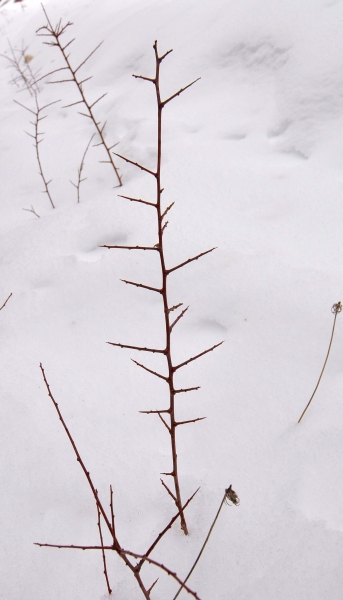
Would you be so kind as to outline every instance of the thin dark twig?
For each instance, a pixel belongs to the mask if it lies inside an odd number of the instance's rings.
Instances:
[[[327,353],[324,364],[317,383],[313,393],[310,399],[300,417],[297,423],[300,423],[308,408],[318,388],[326,366],[329,356],[332,344],[335,328],[337,316],[342,310],[342,306],[341,302],[337,302],[339,303],[333,305],[332,309],[331,309],[334,314],[334,318],[331,336],[329,345]]]
[[[204,351],[193,357],[174,367],[173,368],[174,372],[175,371],[184,366],[197,359],[218,347],[224,343],[224,341],[221,342]]]
[[[33,544],[42,547],[46,547],[62,549],[69,549],[92,550],[114,550],[122,557],[131,556],[138,559],[143,559],[147,562],[161,569],[175,580],[191,595],[198,600],[201,600],[197,594],[197,593],[193,591],[179,579],[175,572],[172,571],[164,565],[144,555],[140,554],[124,549],[117,549],[112,546],[94,546],[68,545],[56,544],[38,543]],[[137,577],[139,576],[136,567],[132,567],[132,571],[136,572]],[[145,594],[146,599],[150,597]]]
[[[166,381],[168,381],[168,378],[160,374],[153,370],[152,370],[138,362],[133,359],[131,359],[136,365],[142,368],[148,372]]]
[[[186,307],[174,321],[170,326],[170,331],[172,331],[172,330],[179,320],[182,318],[189,308],[189,307],[190,306]]]
[[[82,178],[82,173],[84,166],[84,162],[88,151],[92,141],[95,135],[95,132],[90,139],[83,154],[80,165],[78,169],[78,179],[77,184],[74,184],[71,180],[70,182],[77,190],[77,201],[79,204],[80,200],[80,186],[83,181],[87,178]]]
[[[97,492],[94,485],[89,472],[87,470],[85,465],[77,448],[75,443],[63,418],[57,403],[54,398],[51,391],[49,384],[46,378],[44,368],[40,362],[40,367],[44,382],[48,392],[48,394],[53,403],[58,414],[60,420],[66,433],[72,446],[77,459],[87,479],[89,485],[91,489],[96,502],[99,508],[107,526],[109,530],[113,536],[112,526],[100,501],[98,497]]]
[[[183,583],[185,584],[187,582],[199,561],[215,525],[220,513],[224,503],[225,503],[229,500],[235,505],[239,505],[239,498],[230,485],[225,491],[224,495],[216,515],[203,545],[191,569],[188,574]],[[174,600],[178,597],[183,588],[182,585],[173,599]]]
[[[35,210],[33,206],[31,204],[31,208],[30,209],[24,208],[22,210],[33,213],[37,218],[40,218],[40,216]]]
[[[145,554],[146,557],[150,555],[153,550],[165,534],[172,526],[175,521],[176,521],[180,514],[180,511],[178,511],[175,516],[171,519],[167,526],[162,530],[148,549]],[[181,510],[185,510],[199,490],[200,488],[200,486],[186,502],[183,506]],[[138,564],[138,568],[141,569],[146,559],[142,559]]]
[[[109,596],[110,594],[111,596],[112,590],[109,582],[107,569],[105,552],[103,548],[102,550],[102,554],[104,570],[104,574],[107,586]],[[100,518],[101,520],[101,516],[99,508],[98,503],[96,503],[97,512],[98,516],[98,527],[99,531],[100,541],[102,548],[104,544],[102,532]]]
[[[130,345],[120,344],[122,343],[118,343],[106,342],[111,345],[120,347],[122,348],[133,349],[141,351],[156,353],[160,353],[165,354],[166,352],[165,350],[155,349],[144,347],[138,347]]]
[[[0,311],[5,307],[8,301],[12,295],[12,293],[10,293],[10,294],[7,298],[3,304],[0,308]]]
[[[167,269],[167,273],[169,274],[174,271],[186,265],[195,260],[197,260],[201,257],[211,252],[217,248],[214,248],[216,247],[212,248],[195,256],[170,269]]]

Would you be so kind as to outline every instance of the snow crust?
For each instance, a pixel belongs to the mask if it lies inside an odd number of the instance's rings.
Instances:
[[[225,506],[200,563],[189,582],[203,600],[341,600],[343,585],[343,498],[342,317],[338,317],[331,355],[320,387],[300,426],[297,421],[315,387],[326,354],[333,318],[329,308],[343,298],[342,267],[343,245],[343,2],[339,0],[242,0],[238,3],[221,0],[83,0],[48,0],[43,4],[52,20],[73,21],[72,62],[76,65],[103,39],[104,43],[84,68],[83,74],[94,78],[84,86],[91,99],[108,92],[97,108],[98,119],[107,120],[107,139],[123,154],[153,169],[156,153],[156,115],[153,91],[148,83],[130,77],[134,73],[152,76],[154,65],[152,44],[157,38],[161,52],[175,49],[162,66],[162,87],[165,98],[199,76],[201,80],[164,109],[163,185],[166,204],[175,201],[166,235],[167,258],[171,266],[215,245],[218,250],[175,273],[170,290],[171,300],[191,307],[174,332],[174,361],[182,361],[225,338],[225,345],[179,372],[180,387],[200,385],[202,389],[177,401],[179,419],[208,418],[177,433],[183,499],[202,486],[187,512],[191,535],[186,539],[176,524],[152,555],[185,577],[203,542],[226,488],[231,483],[242,501],[238,508]],[[62,100],[47,110],[42,159],[56,207],[53,211],[42,189],[29,132],[30,114],[12,100],[31,106],[31,98],[10,84],[11,73],[4,58],[0,63],[0,182],[0,306],[10,292],[14,293],[0,315],[1,354],[0,517],[1,526],[0,597],[9,600],[90,600],[107,598],[100,554],[36,547],[33,542],[98,544],[95,504],[47,394],[38,365],[42,362],[52,390],[102,498],[109,498],[109,484],[113,484],[118,537],[124,547],[143,553],[176,510],[159,482],[160,472],[170,470],[169,436],[158,419],[137,412],[166,405],[166,386],[131,363],[136,353],[106,345],[107,341],[154,346],[163,343],[163,316],[159,300],[151,293],[123,285],[120,278],[159,285],[158,264],[149,256],[99,248],[100,244],[155,244],[155,223],[149,208],[117,198],[117,193],[143,198],[153,197],[150,178],[130,165],[120,164],[124,185],[120,192],[99,148],[91,148],[86,161],[79,205],[73,186],[82,154],[93,131],[87,120],[65,105],[78,99],[72,86],[41,84],[43,103]],[[57,49],[46,47],[34,32],[46,22],[38,0],[0,3],[0,55],[25,42],[33,59],[31,65],[45,73],[61,65]],[[131,574],[116,557],[109,556],[110,577],[115,600],[139,600],[142,596]],[[178,588],[162,575],[152,594],[153,600],[172,598]],[[144,567],[147,582],[159,576],[153,568]],[[146,357],[151,368],[163,367],[156,357]],[[41,218],[22,210],[33,206]]]

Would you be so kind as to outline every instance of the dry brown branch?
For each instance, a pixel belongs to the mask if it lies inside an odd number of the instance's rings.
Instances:
[[[41,547],[47,547],[61,549],[78,549],[86,551],[87,550],[116,550],[121,557],[125,557],[127,561],[127,556],[131,556],[138,559],[143,559],[147,562],[159,568],[174,579],[184,589],[197,600],[201,600],[199,596],[180,580],[176,573],[172,571],[163,564],[148,557],[125,549],[117,550],[111,546],[96,546],[68,545],[57,544],[35,543],[34,545]],[[144,587],[145,597],[149,599],[148,591]],[[139,577],[139,573],[137,573],[137,568],[133,566],[133,571],[136,571],[136,577]]]
[[[131,201],[145,204],[150,206],[157,207],[156,203],[154,203],[144,200],[135,198],[122,195],[118,195],[118,197],[119,197],[130,200]]]
[[[174,578],[178,583],[182,584],[181,580],[169,569],[163,565],[151,559],[146,555],[140,555],[123,549],[120,545],[115,532],[115,523],[113,507],[113,495],[112,486],[110,486],[110,510],[111,518],[109,519],[100,500],[92,479],[83,461],[72,436],[64,420],[58,405],[53,396],[42,365],[40,363],[40,368],[47,391],[69,440],[72,446],[77,459],[84,473],[95,500],[98,517],[98,524],[101,546],[91,546],[69,545],[41,543],[34,544],[41,547],[48,547],[78,549],[86,550],[91,549],[101,550],[103,558],[104,572],[109,592],[111,591],[108,579],[105,554],[105,550],[111,550],[116,552],[122,559],[129,568],[134,576],[146,600],[150,600],[150,592],[144,585],[139,572],[144,562],[146,561],[158,567]],[[113,542],[111,546],[104,545],[100,521],[102,515]],[[149,555],[157,544],[179,515],[172,519],[164,530],[159,534],[153,544],[148,551]],[[135,565],[129,560],[128,555],[142,560],[140,565]],[[186,590],[196,598],[196,594],[184,586]],[[185,509],[194,496],[194,495],[186,502]]]
[[[10,293],[10,294],[7,298],[3,304],[0,308],[0,311],[5,307],[8,301],[12,295],[12,293]]]
[[[166,475],[173,476],[175,494],[171,494],[167,487],[168,493],[172,495],[179,512],[181,527],[185,534],[188,533],[186,521],[184,516],[179,481],[176,445],[176,426],[194,423],[205,418],[204,417],[183,421],[176,421],[175,404],[175,394],[195,390],[199,387],[175,390],[174,385],[174,375],[176,370],[219,346],[218,344],[177,366],[173,365],[171,350],[171,337],[172,329],[187,311],[188,307],[171,323],[170,318],[170,313],[180,307],[182,303],[168,307],[168,293],[167,278],[172,272],[213,251],[212,248],[193,257],[170,269],[166,268],[163,241],[163,234],[169,222],[164,222],[165,217],[174,204],[174,201],[162,210],[161,196],[164,189],[161,184],[162,134],[162,113],[164,108],[168,103],[194,84],[197,80],[182,88],[165,100],[161,101],[160,82],[160,65],[162,61],[171,51],[171,49],[159,57],[157,46],[157,40],[153,45],[155,56],[155,76],[151,77],[135,74],[135,78],[150,82],[154,85],[157,105],[157,155],[156,170],[152,170],[118,153],[113,153],[128,163],[153,176],[156,180],[156,202],[152,203],[147,201],[126,196],[127,199],[155,206],[157,210],[157,219],[158,243],[153,247],[125,247],[129,249],[155,249],[159,251],[162,285],[161,289],[153,288],[125,280],[124,281],[138,287],[143,287],[160,293],[162,298],[165,326],[165,350],[159,352],[166,356],[168,375],[163,376],[139,363],[135,363],[145,370],[165,380],[169,389],[169,408],[162,411],[155,410],[147,411],[140,411],[146,414],[157,414],[169,433],[171,442],[172,470]],[[117,346],[139,350],[147,350],[151,352],[157,352],[155,350],[119,344],[112,344]],[[108,248],[126,248],[122,246],[104,246]],[[168,422],[163,418],[162,414],[168,414]]]
[[[172,331],[172,330],[179,320],[182,318],[189,308],[189,307],[190,306],[186,307],[174,321],[170,326],[170,331]]]
[[[109,596],[112,592],[112,590],[109,582],[107,569],[105,552],[106,551],[102,550],[102,554],[104,570],[103,572],[105,577],[106,582]],[[100,519],[101,519],[98,503],[96,503],[97,512],[98,518],[98,525],[100,540],[100,541],[102,548],[104,544],[103,542],[103,538]]]
[[[104,135],[104,129],[105,125],[98,121],[93,112],[93,107],[107,94],[104,94],[91,103],[86,96],[82,85],[91,78],[79,79],[77,73],[85,64],[100,46],[102,42],[95,48],[88,55],[76,68],[73,68],[70,59],[70,54],[66,54],[66,48],[75,40],[71,40],[64,45],[60,39],[73,23],[69,22],[63,25],[61,19],[54,27],[52,24],[44,7],[42,6],[47,22],[47,24],[37,30],[37,35],[44,37],[51,38],[53,42],[43,42],[48,45],[55,46],[59,49],[66,66],[52,71],[39,78],[43,79],[58,72],[67,70],[72,77],[55,81],[51,81],[48,83],[57,83],[74,82],[81,98],[78,102],[73,103],[67,106],[78,103],[82,103],[85,107],[86,112],[81,114],[91,119],[98,134],[102,145],[107,153],[108,161],[112,166],[118,182],[118,186],[122,186],[122,181],[118,169],[114,163],[110,147],[106,142]]]
[[[150,170],[142,165],[127,158],[117,153],[112,153],[122,159],[128,163],[129,163],[150,174],[156,177],[157,175],[156,173]]]
[[[91,143],[95,135],[95,132],[90,139],[83,154],[80,165],[78,169],[78,179],[77,184],[73,183],[70,179],[70,183],[76,188],[77,192],[77,201],[79,204],[80,200],[80,189],[81,183],[87,179],[88,178],[82,178],[82,173],[84,166],[84,162]]]
[[[191,362],[212,351],[224,343],[224,341],[221,342],[204,351],[193,357],[174,367],[173,368],[174,372],[175,371],[184,366],[185,366]]]
[[[140,363],[139,363],[133,359],[131,359],[136,365],[140,367],[154,375],[166,381],[168,381],[168,378],[160,374],[153,370],[152,370],[145,366]]]
[[[130,345],[120,344],[122,343],[118,343],[106,342],[109,344],[115,346],[122,347],[120,348],[134,349],[140,351],[150,352],[155,353],[159,353],[166,354],[166,350],[155,349],[144,347],[138,347]]]
[[[132,285],[136,287],[143,288],[152,291],[157,292],[161,294],[162,292],[162,290],[157,288],[134,282],[129,281],[127,280],[121,279],[121,281],[127,284]]]
[[[197,260],[201,257],[211,252],[217,248],[211,248],[211,249],[201,253],[195,256],[172,268],[167,270],[167,274],[169,274],[174,271],[186,265],[195,260]]]
[[[36,151],[36,157],[39,169],[39,174],[43,182],[45,190],[44,191],[47,195],[53,209],[55,206],[50,193],[49,186],[52,180],[47,181],[43,171],[39,147],[44,138],[40,137],[45,134],[39,130],[39,125],[42,120],[46,118],[47,115],[41,116],[43,111],[50,106],[59,102],[59,100],[47,104],[42,107],[39,105],[37,93],[34,93],[35,106],[35,110],[31,109],[19,102],[15,100],[13,101],[34,115],[35,119],[33,122],[29,122],[34,126],[34,135],[26,132],[29,137],[33,138],[34,142],[34,146]]]
[[[158,249],[157,247],[153,247],[135,246],[130,246],[110,245],[102,245],[98,247],[101,247],[109,249],[118,249],[137,250],[152,250],[157,251]]]
[[[31,208],[30,209],[24,208],[22,210],[33,213],[37,218],[40,218],[40,214],[39,216],[38,214],[35,210],[33,206],[31,204]]]
[[[173,523],[176,521],[180,514],[179,510],[173,518],[172,518],[168,524],[158,535],[147,551],[146,550],[145,556],[148,557],[168,530],[172,527]],[[199,490],[201,488],[198,488],[182,507],[183,510],[185,510]],[[138,567],[140,570],[145,561],[145,559],[143,559],[138,563]]]

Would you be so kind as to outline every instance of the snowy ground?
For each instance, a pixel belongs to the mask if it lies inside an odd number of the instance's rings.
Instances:
[[[108,142],[120,142],[117,151],[154,168],[156,141],[155,100],[151,84],[131,78],[133,73],[151,76],[154,68],[153,43],[157,38],[161,52],[175,49],[162,66],[162,85],[164,98],[199,76],[201,80],[164,109],[163,185],[166,204],[175,201],[166,236],[168,264],[174,264],[215,245],[216,251],[175,274],[170,289],[171,300],[191,305],[174,334],[174,360],[181,361],[224,339],[226,344],[179,372],[179,386],[201,385],[201,390],[177,401],[180,420],[207,415],[207,420],[179,429],[178,449],[183,499],[202,486],[187,512],[191,536],[185,538],[176,524],[152,555],[185,577],[201,546],[227,486],[231,483],[242,501],[238,508],[225,506],[200,563],[189,582],[203,600],[341,600],[343,593],[343,428],[342,385],[343,316],[338,316],[332,351],[321,385],[301,425],[296,423],[315,386],[325,358],[333,320],[331,306],[343,298],[342,262],[343,250],[343,0],[243,0],[234,3],[223,0],[72,0],[46,0],[45,7],[54,23],[61,17],[74,22],[72,58],[76,66],[99,42],[105,42],[84,68],[84,76],[94,75],[85,88],[91,98],[109,92],[96,109],[100,119],[107,119]],[[118,198],[114,175],[99,148],[92,148],[86,159],[80,204],[69,180],[76,181],[80,159],[93,130],[86,119],[64,105],[78,99],[72,87],[41,84],[41,102],[62,101],[48,109],[41,158],[57,209],[53,210],[42,190],[30,137],[30,114],[12,101],[32,106],[31,98],[8,83],[13,75],[1,58],[0,169],[0,306],[10,292],[14,293],[0,315],[1,351],[1,598],[8,600],[96,600],[107,598],[100,553],[37,548],[33,542],[98,544],[94,501],[46,391],[38,365],[42,362],[53,392],[100,494],[108,504],[110,482],[114,487],[117,533],[123,547],[143,553],[176,510],[159,482],[160,472],[170,469],[169,436],[157,418],[137,413],[164,403],[166,387],[130,362],[136,353],[106,345],[107,341],[157,346],[163,342],[162,306],[153,294],[123,285],[122,278],[159,284],[157,263],[149,256],[98,248],[102,243],[149,244],[155,239],[155,223],[148,208]],[[46,22],[38,0],[26,0],[22,3],[0,3],[0,54],[26,43],[33,68],[47,72],[59,66],[58,50],[44,46],[34,32]],[[115,600],[138,600],[143,597],[131,573],[116,556],[109,555],[110,576]],[[153,190],[147,175],[121,162],[124,185],[119,193],[148,199]],[[163,574],[151,595],[153,600],[171,600],[178,587]],[[147,567],[143,574],[148,585],[160,574]],[[22,210],[33,206],[40,218]],[[149,363],[153,367],[160,363],[152,356]]]

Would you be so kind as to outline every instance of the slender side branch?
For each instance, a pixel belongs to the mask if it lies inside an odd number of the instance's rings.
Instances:
[[[162,530],[154,541],[146,552],[145,555],[146,557],[150,555],[153,550],[168,530],[169,530],[180,515],[180,511],[178,511],[175,516],[171,519],[167,526]],[[199,490],[201,488],[199,487],[192,495],[183,506],[181,510],[185,510]],[[142,559],[138,564],[138,568],[141,569],[146,559]]]
[[[122,348],[133,349],[141,351],[156,353],[160,353],[165,354],[166,352],[165,350],[155,349],[153,349],[145,347],[139,347],[118,343],[106,342],[111,345],[120,347]]]
[[[66,433],[72,446],[77,459],[87,479],[89,485],[91,489],[96,503],[101,513],[110,532],[114,537],[114,533],[112,529],[112,526],[100,501],[98,498],[98,495],[89,473],[86,468],[74,441],[64,420],[61,413],[57,403],[52,395],[50,387],[45,375],[45,372],[41,362],[40,367],[44,382],[47,389],[48,394],[53,403],[58,414],[60,420]]]
[[[131,201],[145,204],[151,206],[155,207],[157,206],[156,203],[151,202],[144,200],[135,198],[122,195],[118,195],[119,197],[130,200]]]
[[[331,310],[334,314],[334,318],[331,336],[329,345],[327,353],[324,364],[314,391],[307,404],[298,421],[300,423],[308,408],[318,388],[326,366],[329,356],[331,348],[334,335],[335,328],[337,316],[342,310],[342,306],[341,302],[337,302],[339,303],[333,305]]]
[[[201,253],[196,256],[191,258],[176,266],[170,269],[167,269],[167,274],[169,274],[174,271],[186,265],[195,260],[197,260],[201,257],[211,252],[217,248],[215,247],[213,248],[211,248],[211,249]]]
[[[133,246],[129,246],[111,245],[102,245],[98,247],[113,249],[118,249],[137,250],[151,250],[158,251],[158,248],[156,247]]]
[[[102,558],[103,560],[104,574],[107,586],[108,594],[111,595],[112,591],[111,587],[109,582],[107,569],[105,552],[103,548],[102,551]],[[100,541],[102,548],[104,544],[103,542],[103,538],[100,519],[101,519],[101,517],[99,507],[97,502],[96,505],[98,517],[98,525],[100,540]]]
[[[193,357],[174,367],[173,368],[174,372],[175,371],[184,366],[185,366],[191,362],[212,351],[224,343],[224,341],[221,342],[206,350]]]
[[[183,88],[182,87],[179,91],[175,93],[170,97],[161,103],[162,108],[164,108],[164,106],[176,97],[178,96],[184,91],[193,85],[202,78],[200,78],[200,77],[198,78]]]
[[[162,290],[161,289],[134,282],[133,282],[126,280],[121,279],[121,281],[127,284],[132,285],[137,287],[146,289],[152,291],[157,292],[161,294],[162,292]]]
[[[148,372],[166,381],[168,381],[168,378],[160,374],[153,370],[152,370],[138,362],[133,359],[131,359],[136,365],[142,368]]]
[[[86,178],[82,178],[82,172],[84,168],[84,162],[88,151],[92,141],[95,135],[95,132],[90,139],[83,154],[80,165],[78,169],[78,179],[77,184],[74,184],[71,180],[70,183],[76,188],[77,192],[77,201],[79,204],[80,200],[80,187],[82,182],[86,180]]]
[[[113,154],[117,156],[127,162],[152,175],[153,175],[155,178],[157,174],[154,172],[136,162],[133,161],[117,153],[112,152],[114,153]]]
[[[170,331],[172,331],[172,330],[179,320],[182,318],[189,308],[189,307],[190,306],[186,307],[174,321],[170,326]]]
[[[8,301],[12,295],[12,293],[10,293],[10,294],[7,298],[3,304],[0,308],[0,311],[5,307]]]

